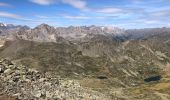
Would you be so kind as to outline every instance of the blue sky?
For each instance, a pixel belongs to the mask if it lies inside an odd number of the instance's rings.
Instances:
[[[88,25],[110,26],[115,26],[128,29],[131,28],[137,28],[160,27],[170,27],[170,0],[0,0],[0,22],[21,25],[27,25],[31,27],[34,27],[39,24],[44,23],[58,27],[63,26],[71,26],[69,25],[78,26]]]

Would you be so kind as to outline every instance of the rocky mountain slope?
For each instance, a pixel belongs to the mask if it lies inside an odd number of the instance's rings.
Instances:
[[[170,88],[170,76],[168,72],[170,72],[170,46],[169,42],[170,32],[169,28],[142,29],[134,30],[127,30],[116,28],[93,26],[85,27],[87,26],[77,27],[66,27],[68,28],[59,27],[55,28],[46,24],[42,24],[32,29],[21,28],[11,33],[0,36],[1,40],[0,57],[10,59],[18,65],[26,66],[27,69],[34,69],[43,74],[55,79],[59,77],[68,80],[73,80],[77,82],[82,88],[87,88],[88,91],[96,91],[100,95],[99,98],[107,97],[103,100],[111,99],[120,100],[167,100],[170,98],[170,94],[168,91]],[[24,97],[25,95],[26,97],[31,95],[31,99],[35,97],[29,93],[24,95],[23,91],[19,93]],[[77,90],[81,93],[85,90]],[[62,89],[56,86],[50,88],[57,88]],[[10,92],[5,92],[11,96]],[[23,84],[18,83],[19,86]],[[48,82],[52,82],[50,79]],[[30,91],[35,91],[33,90],[27,90]],[[69,94],[70,96],[74,94]],[[5,75],[4,73],[1,75]],[[5,83],[8,81],[4,81]],[[45,87],[45,91],[47,91]]]
[[[0,65],[0,99],[3,100],[31,100],[29,99],[38,100],[36,99],[45,100],[49,99],[58,100],[65,100],[63,99],[72,100],[78,100],[82,99],[95,100],[93,99],[101,100],[105,99],[110,100],[112,99],[112,97],[108,95],[105,95],[101,93],[88,89],[81,87],[79,83],[75,80],[71,80],[59,78],[52,78],[49,76],[39,72],[39,71],[32,69],[27,68],[26,66],[21,66],[23,65],[18,66],[12,63],[11,61],[4,59],[5,60],[1,60]]]

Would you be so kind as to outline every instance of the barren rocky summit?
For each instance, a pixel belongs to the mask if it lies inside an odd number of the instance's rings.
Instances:
[[[21,66],[23,65],[17,66],[10,61],[6,59],[0,61],[0,100],[83,100],[81,99],[88,100],[107,100],[111,99],[111,97],[103,94],[80,86],[79,82],[75,80],[71,80],[58,78],[51,78],[43,74],[36,70],[27,68],[26,66]]]

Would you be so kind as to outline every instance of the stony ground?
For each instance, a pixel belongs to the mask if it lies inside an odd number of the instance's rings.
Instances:
[[[0,100],[170,100],[170,91],[169,93],[170,85],[170,79],[169,70],[163,74],[165,74],[162,79],[158,82],[153,82],[146,84],[142,84],[138,86],[132,87],[120,88],[122,87],[113,88],[111,84],[106,84],[109,79],[103,80],[95,79],[91,79],[85,78],[81,80],[79,79],[75,79],[59,78],[61,77],[56,78],[52,78],[50,75],[42,73],[34,69],[32,69],[22,65],[17,65],[6,59],[2,59],[1,61],[0,59]]]
[[[117,100],[117,99],[103,94],[99,92],[91,90],[91,89],[81,87],[77,80],[72,80],[57,78],[51,78],[37,71],[32,69],[28,69],[27,67],[23,66],[17,66],[8,60],[5,59],[0,61],[0,100],[83,100],[81,99],[88,100],[106,100],[113,99]]]

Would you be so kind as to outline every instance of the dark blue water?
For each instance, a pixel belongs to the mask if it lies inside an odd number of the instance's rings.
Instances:
[[[158,75],[156,76],[149,77],[143,80],[146,82],[159,81],[161,79],[161,75]]]
[[[96,78],[101,79],[109,79],[105,76],[99,76]]]

